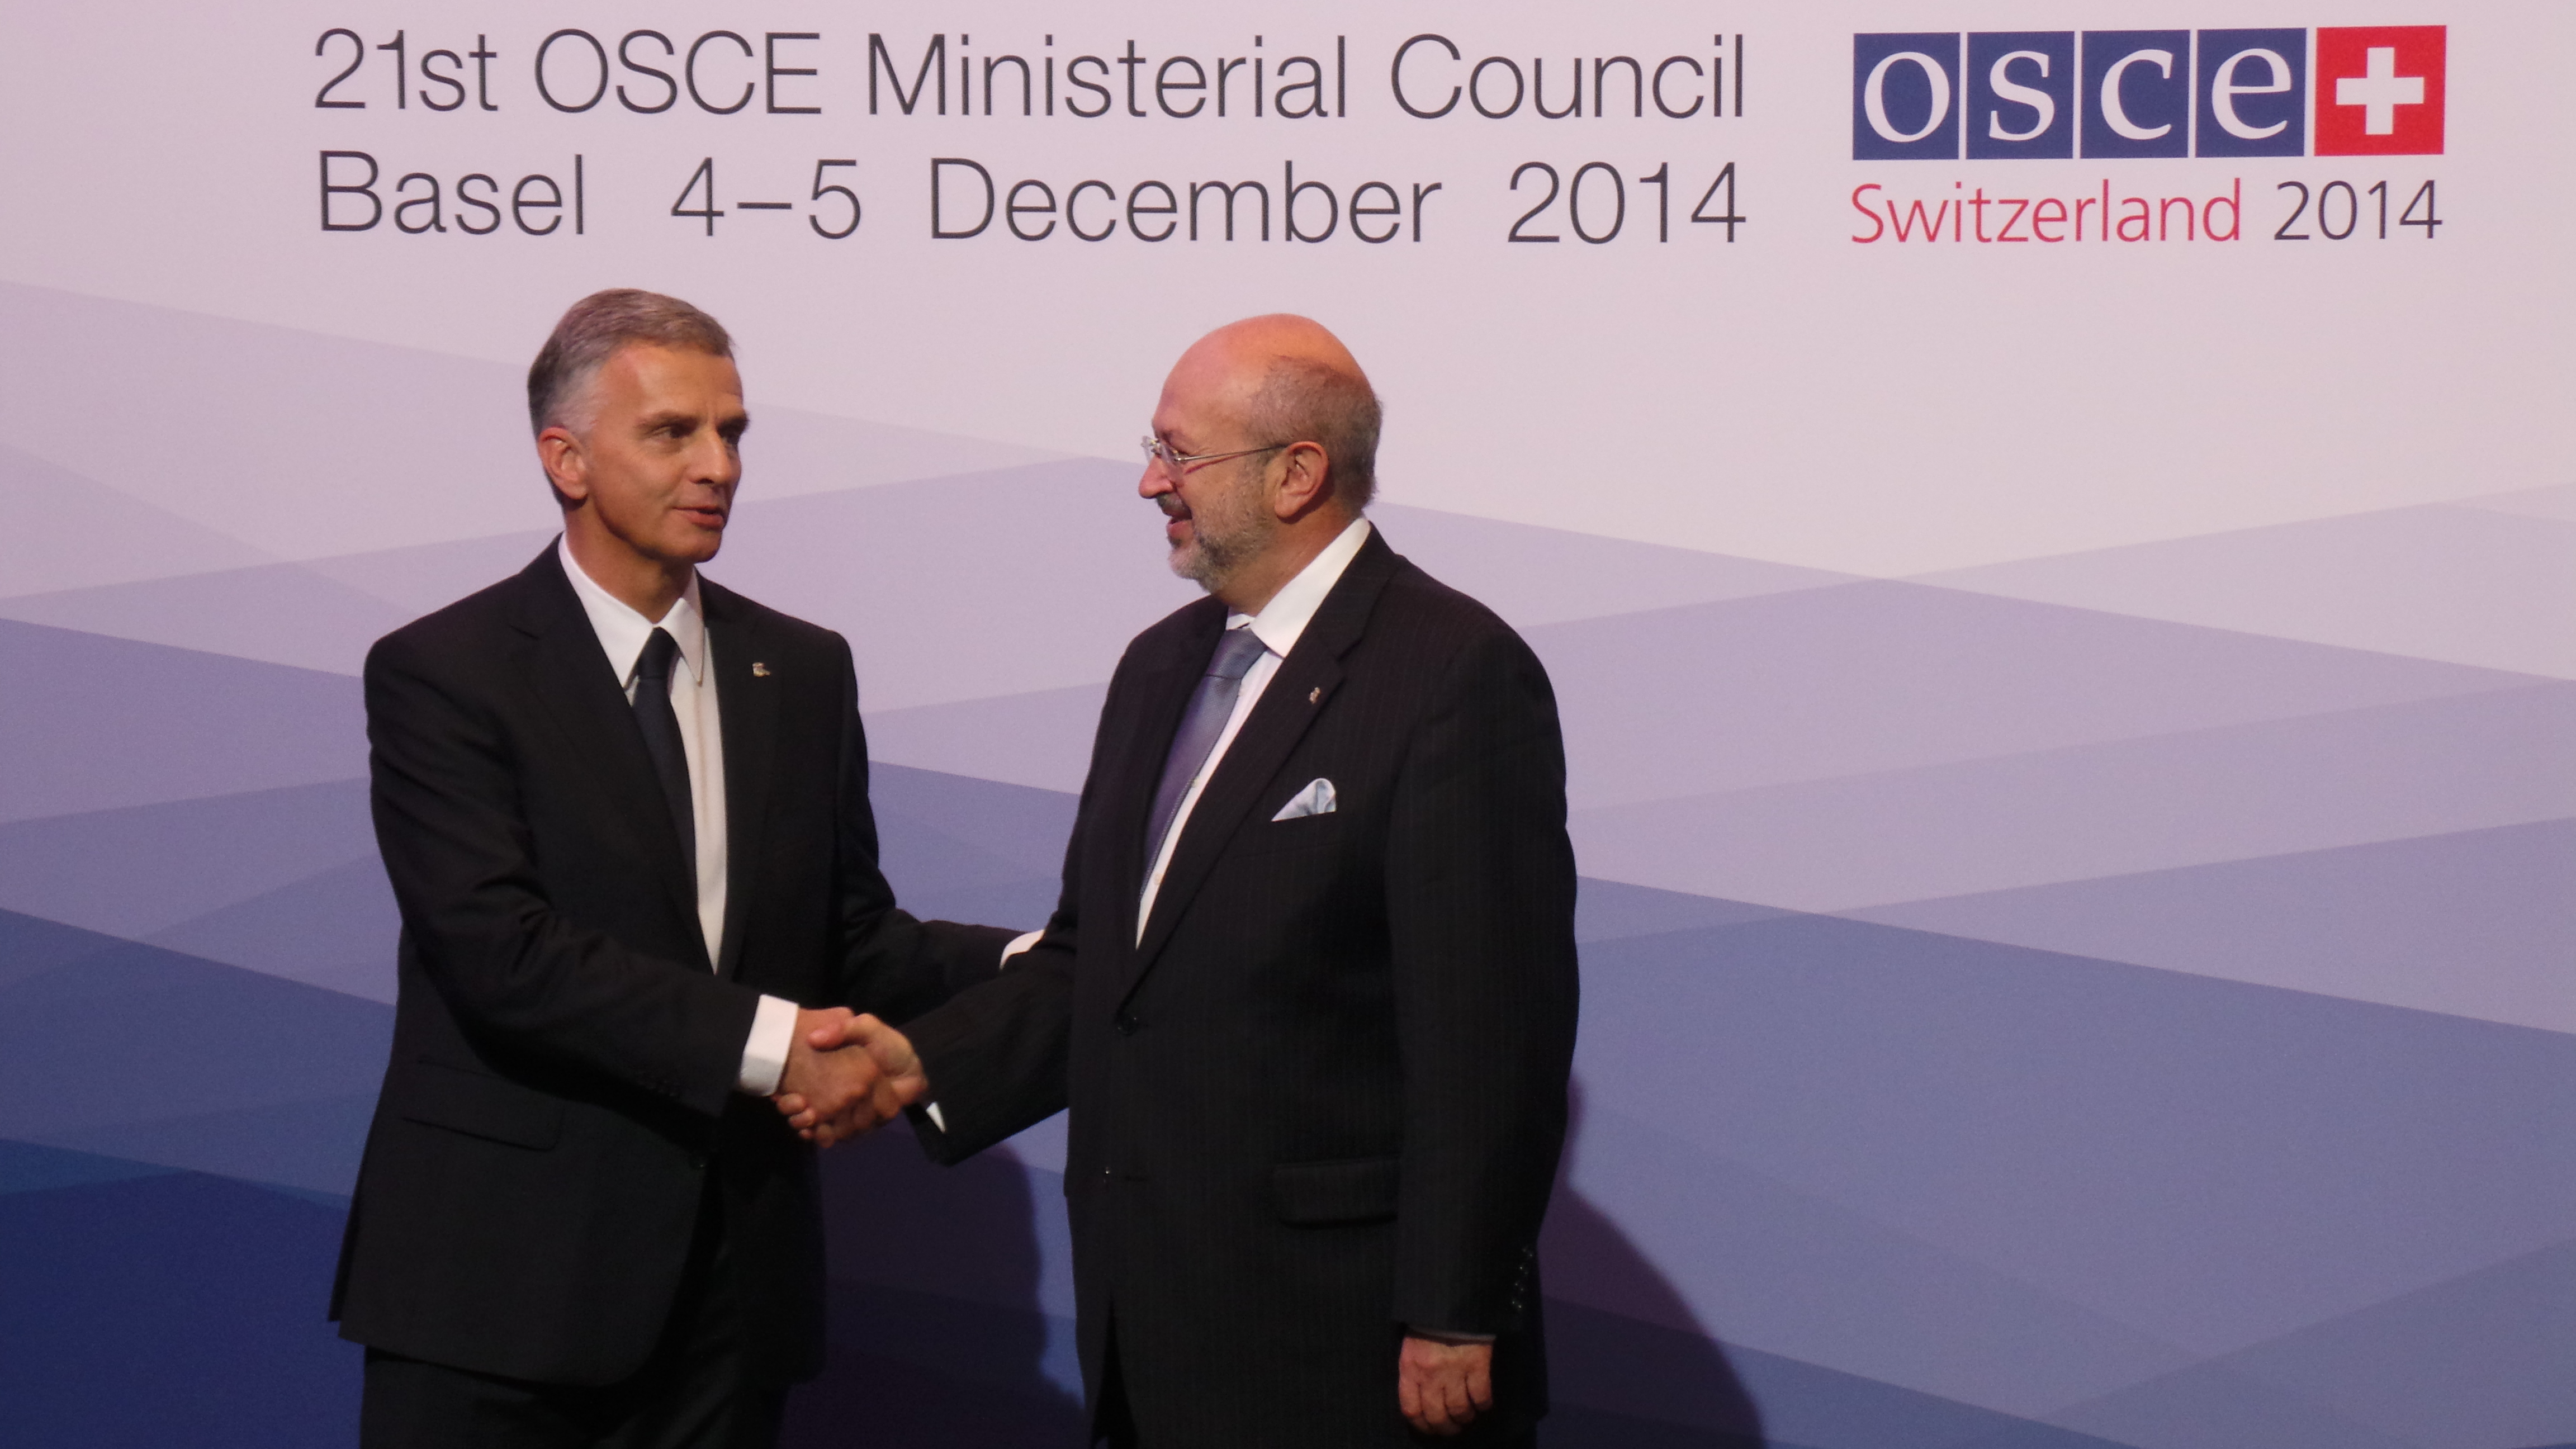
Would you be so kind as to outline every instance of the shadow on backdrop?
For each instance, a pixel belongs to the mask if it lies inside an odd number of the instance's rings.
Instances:
[[[1573,1187],[1566,1175],[1580,1148],[1585,1098],[1579,1079],[1570,1089],[1568,1144],[1541,1240],[1552,1407],[1539,1438],[1550,1449],[1760,1449],[1768,1444],[1758,1409],[1715,1335],[1698,1319],[1682,1296],[1611,1219]]]
[[[1055,1174],[1031,1169],[1001,1152],[990,1152],[951,1169],[927,1162],[908,1127],[897,1125],[821,1155],[830,1276],[828,1361],[822,1377],[791,1395],[785,1449],[838,1449],[856,1443],[887,1449],[1080,1449],[1085,1422],[1080,1400],[1048,1377],[1045,1362],[1050,1327],[1041,1296],[1040,1231],[1061,1240],[1063,1208]],[[1058,1323],[1058,1342],[1070,1342],[1070,1323]]]
[[[1064,1237],[1055,1176],[994,1153],[947,1170],[924,1161],[908,1130],[896,1127],[823,1155],[832,1313],[828,1367],[790,1401],[787,1449],[825,1449],[860,1441],[887,1449],[1040,1449],[1081,1445],[1084,1417],[1078,1396],[1060,1387],[1046,1372],[1050,1325],[1041,1294],[1040,1236]],[[1768,1444],[1758,1411],[1722,1348],[1677,1291],[1609,1218],[1561,1176],[1542,1240],[1554,1409],[1540,1436],[1551,1449],[1760,1449]],[[1568,1161],[1579,1141],[1583,1096],[1574,1090]]]

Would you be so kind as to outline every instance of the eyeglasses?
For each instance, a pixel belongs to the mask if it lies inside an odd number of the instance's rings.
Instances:
[[[1139,442],[1150,463],[1160,463],[1175,480],[1190,466],[1272,451],[1294,446],[1289,442],[1237,450],[1194,454],[1181,454],[1161,437],[1148,435]]]

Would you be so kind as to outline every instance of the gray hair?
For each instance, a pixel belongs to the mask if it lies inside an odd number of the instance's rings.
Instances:
[[[582,431],[588,424],[590,385],[606,362],[624,345],[645,344],[694,351],[729,359],[733,356],[731,338],[723,326],[707,313],[679,299],[639,289],[624,288],[599,291],[575,303],[560,319],[529,370],[526,389],[533,432],[559,425]]]
[[[1382,421],[1382,406],[1368,382],[1357,374],[1306,359],[1282,357],[1274,360],[1249,402],[1247,424],[1256,437],[1270,442],[1313,441],[1325,450],[1335,491],[1354,515],[1363,512],[1375,493],[1375,457]]]

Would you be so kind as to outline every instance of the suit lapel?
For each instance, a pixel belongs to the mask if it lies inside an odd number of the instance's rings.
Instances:
[[[700,599],[706,613],[717,691],[726,797],[727,893],[718,974],[736,978],[756,880],[774,761],[779,704],[776,680],[754,672],[754,664],[767,665],[760,652],[765,642],[736,596],[701,578]]]
[[[1188,815],[1125,984],[1130,991],[1149,969],[1243,820],[1335,692],[1342,678],[1340,659],[1360,637],[1375,601],[1400,561],[1373,529],[1368,541],[1345,570],[1263,692]]]
[[[534,636],[534,649],[525,661],[528,687],[592,771],[599,788],[628,835],[644,843],[658,882],[692,940],[698,938],[695,883],[687,878],[679,842],[633,712],[552,546],[521,575],[519,626]]]

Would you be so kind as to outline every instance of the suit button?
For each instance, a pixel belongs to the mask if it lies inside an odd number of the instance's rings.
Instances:
[[[1121,1036],[1131,1036],[1141,1027],[1141,1022],[1134,1014],[1122,1012],[1115,1020],[1115,1029]]]

